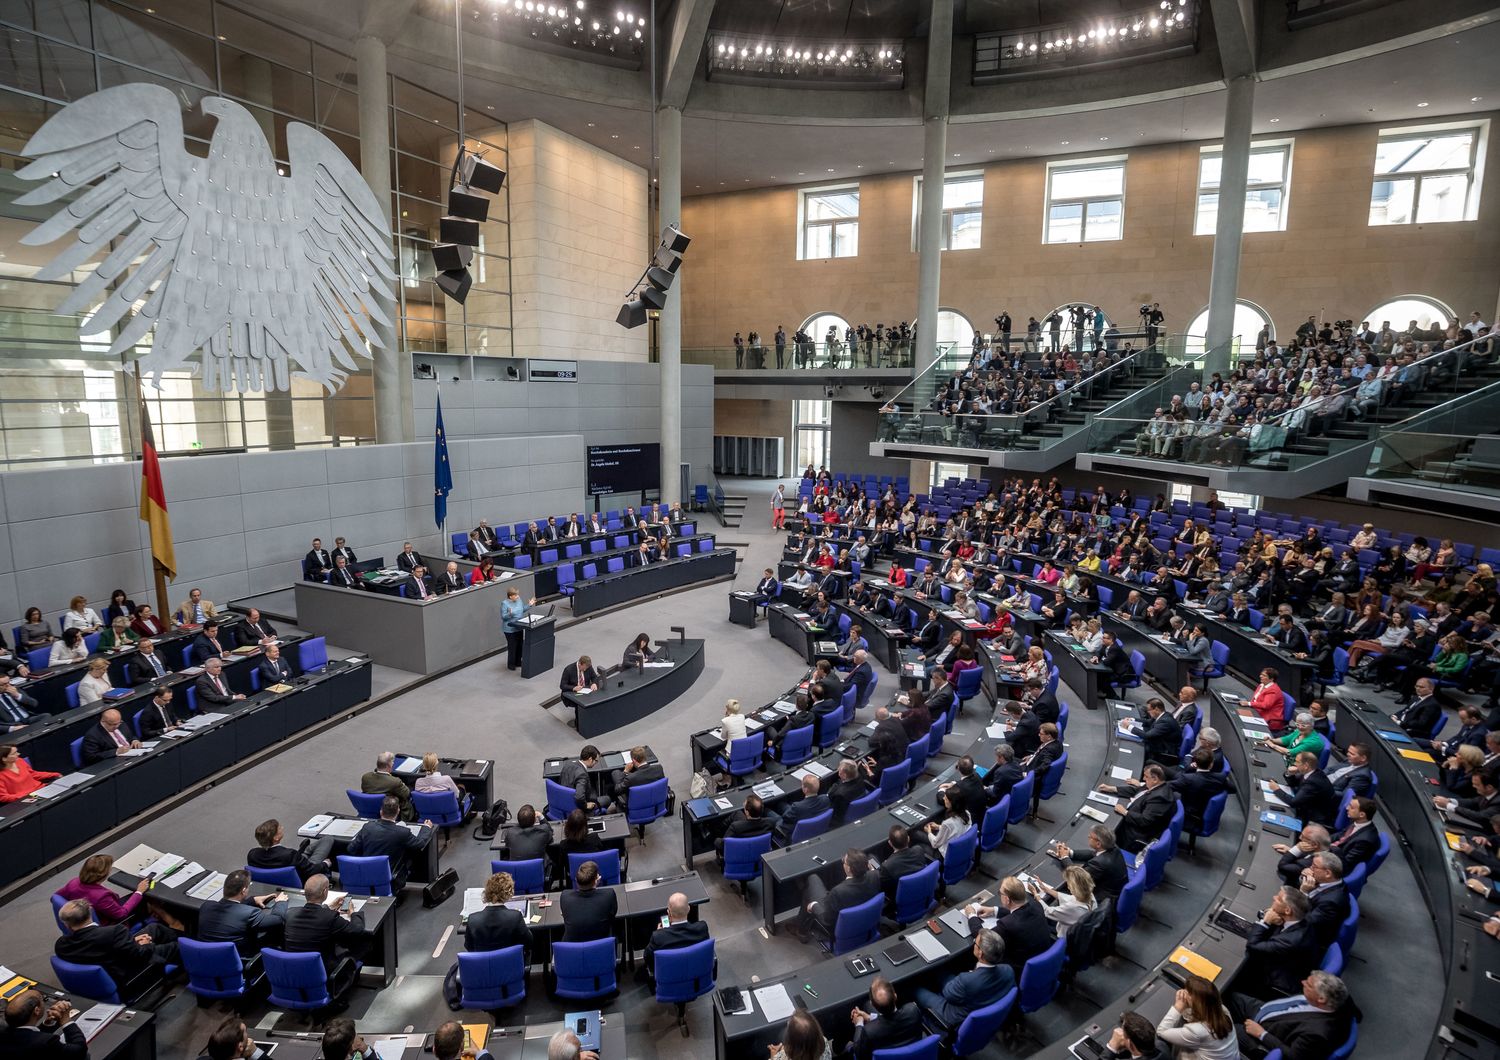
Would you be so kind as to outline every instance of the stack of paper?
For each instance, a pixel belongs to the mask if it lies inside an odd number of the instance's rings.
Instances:
[[[768,1023],[777,1024],[787,1019],[794,1010],[794,1006],[784,984],[778,983],[770,986],[754,989],[753,995]]]
[[[182,885],[197,876],[204,871],[204,866],[194,861],[169,873],[158,881],[162,886],[174,888]]]
[[[1115,796],[1105,793],[1092,791],[1087,794],[1086,798],[1097,803],[1114,807],[1117,803]]]
[[[335,819],[332,814],[320,814],[312,817],[298,829],[297,834],[304,838],[314,838],[320,835]]]
[[[227,874],[220,872],[213,872],[187,891],[187,895],[201,901],[207,901],[216,899],[222,896],[222,891]]]
[[[147,868],[163,856],[160,851],[142,844],[116,859],[115,865],[118,870],[131,875],[141,876],[145,874]]]
[[[185,857],[169,853],[163,853],[158,859],[147,866],[141,875],[149,875],[154,874],[159,878],[180,867],[188,861]]]
[[[77,1017],[76,1024],[87,1042],[91,1042],[110,1021],[125,1010],[125,1006],[121,1004],[98,1003]]]
[[[765,781],[755,785],[752,789],[753,793],[764,800],[779,797],[781,793],[780,789],[774,781]]]
[[[326,826],[321,834],[332,837],[349,839],[354,837],[364,825],[364,821],[360,819],[336,818]]]
[[[466,921],[468,917],[481,910],[484,905],[483,895],[485,889],[481,887],[471,887],[464,890],[463,902],[460,915],[461,921]]]

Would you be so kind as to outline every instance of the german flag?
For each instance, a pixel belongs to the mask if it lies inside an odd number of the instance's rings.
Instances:
[[[175,579],[176,574],[174,546],[153,432],[146,403],[142,399],[141,408],[142,452],[142,476],[139,513],[140,520],[149,524],[152,556],[156,566],[170,579]]]

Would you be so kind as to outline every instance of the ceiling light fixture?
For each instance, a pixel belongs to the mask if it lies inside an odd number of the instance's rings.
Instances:
[[[1424,101],[1416,103],[1417,108],[1425,108],[1429,106],[1429,102]]]

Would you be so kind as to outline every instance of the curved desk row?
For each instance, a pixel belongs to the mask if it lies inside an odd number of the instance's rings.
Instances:
[[[706,537],[674,541],[674,548],[679,544],[689,545],[694,549],[690,555],[664,560],[644,566],[628,566],[622,570],[575,582],[571,599],[573,615],[580,616],[621,604],[642,600],[651,596],[735,573],[737,554],[733,549],[713,547],[713,537]],[[710,546],[708,550],[701,549],[704,542]]]
[[[600,687],[595,691],[579,693],[567,689],[561,693],[564,705],[573,709],[578,733],[584,737],[594,737],[640,720],[671,702],[686,691],[703,671],[705,650],[702,638],[666,642],[664,647],[669,663],[648,664],[640,670],[618,669],[600,678]]]
[[[477,1052],[493,1056],[494,1060],[546,1060],[550,1038],[559,1031],[572,1028],[561,1021],[542,1023],[511,1024],[486,1028],[487,1034],[474,1042]],[[374,1055],[404,1055],[419,1056],[432,1053],[432,1035],[419,1033],[384,1033],[364,1030],[362,1036]],[[277,1060],[324,1060],[321,1044],[322,1031],[282,1031],[272,1030],[270,1034]],[[600,1018],[598,1054],[603,1058],[622,1058],[628,1055],[625,1018],[619,1012],[606,1012]]]
[[[305,728],[325,720],[370,697],[371,669],[366,661],[342,661],[299,679],[291,690],[280,694],[267,689],[215,711],[223,716],[180,738],[159,740],[151,750],[90,765],[78,771],[88,777],[49,798],[30,797],[0,807],[0,846],[7,854],[0,862],[0,888],[15,882],[119,824]],[[54,771],[73,772],[69,764],[57,764]],[[46,768],[52,763],[38,762],[38,768]]]

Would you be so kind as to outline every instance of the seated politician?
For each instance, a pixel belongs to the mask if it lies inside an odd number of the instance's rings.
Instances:
[[[523,946],[523,952],[530,952],[533,937],[522,912],[507,907],[505,903],[512,901],[515,892],[514,881],[509,873],[500,872],[490,875],[483,888],[484,907],[468,917],[465,928],[464,949],[469,952],[491,952],[517,945]]]
[[[366,823],[350,842],[346,852],[350,856],[362,857],[385,856],[390,864],[393,893],[403,890],[410,876],[412,855],[423,849],[432,838],[432,821],[423,821],[421,829],[416,834],[399,821],[402,807],[396,795],[386,795],[382,801],[379,818]]]
[[[655,957],[660,951],[686,947],[708,940],[710,936],[709,927],[705,921],[691,921],[691,906],[685,893],[675,891],[667,900],[667,924],[652,933],[645,950],[645,967],[648,978],[655,981]]]
[[[407,785],[392,773],[395,757],[393,752],[383,751],[377,755],[375,769],[362,775],[360,787],[363,794],[378,794],[394,796],[400,805],[400,819],[404,821],[415,821],[416,813],[411,804],[410,791]]]
[[[161,653],[157,652],[154,641],[147,636],[138,641],[137,652],[126,661],[125,666],[126,683],[134,688],[166,677],[173,671]]]
[[[10,674],[0,674],[0,731],[17,731],[40,719],[38,703],[32,696],[14,687]]]
[[[163,970],[166,964],[177,960],[176,933],[164,924],[152,923],[134,929],[122,923],[110,925],[93,923],[92,907],[88,899],[74,899],[65,903],[58,912],[58,918],[67,932],[54,941],[54,955],[70,963],[100,966],[123,993],[130,982],[148,971]]]
[[[576,662],[567,664],[563,669],[560,681],[560,689],[565,692],[579,692],[585,689],[597,692],[599,685],[599,674],[593,667],[591,657],[582,654]]]
[[[249,896],[250,874],[244,869],[234,869],[226,875],[221,898],[206,902],[200,909],[196,937],[201,942],[233,942],[242,958],[250,958],[258,953],[264,944],[279,942],[288,907],[287,894],[280,892],[253,897]]]
[[[622,665],[627,668],[634,668],[646,662],[655,661],[656,655],[651,648],[651,639],[648,633],[642,632],[635,637],[631,644],[625,650],[622,661]]]
[[[51,781],[60,777],[60,773],[34,770],[24,761],[18,748],[12,745],[0,745],[0,804],[15,802],[28,796]]]
[[[118,709],[108,708],[101,714],[98,723],[85,733],[81,750],[81,760],[85,766],[115,757],[127,751],[140,748],[140,741],[130,739],[122,729],[122,717]]]
[[[294,676],[290,663],[283,657],[279,644],[271,643],[264,648],[264,656],[257,665],[260,688],[264,689],[279,683],[289,683]]]
[[[194,684],[194,691],[200,712],[226,706],[246,698],[243,694],[232,692],[222,672],[222,661],[217,657],[210,657],[204,664],[204,673],[198,677]]]
[[[202,625],[217,615],[213,601],[204,598],[201,589],[194,587],[189,593],[187,599],[179,603],[173,617],[179,626],[191,626]]]
[[[203,665],[211,658],[230,659],[233,646],[220,638],[220,623],[215,619],[210,619],[203,624],[202,632],[193,640],[190,652],[190,657],[195,665]]]
[[[264,645],[276,639],[278,634],[270,622],[264,618],[258,609],[251,607],[243,621],[234,629],[238,646],[245,647]]]
[[[339,903],[329,903],[329,882],[327,876],[319,874],[308,879],[304,886],[305,905],[286,914],[283,948],[290,952],[318,952],[323,959],[330,997],[337,1003],[353,987],[357,974],[356,958],[364,952],[369,943],[362,914],[353,910],[353,902],[347,896]]]
[[[330,858],[334,843],[333,837],[319,837],[300,847],[294,848],[283,845],[284,831],[278,820],[273,818],[263,822],[255,828],[256,847],[246,853],[246,866],[258,869],[293,868],[304,883],[316,874],[328,875],[332,866]]]
[[[595,861],[585,861],[579,867],[575,877],[576,889],[563,891],[560,898],[560,910],[564,926],[562,942],[580,942],[613,937],[619,900],[613,888],[599,886],[599,868]]]
[[[140,714],[139,728],[142,738],[146,740],[156,740],[163,732],[178,728],[184,720],[174,705],[174,691],[169,685],[157,688],[149,704]]]

